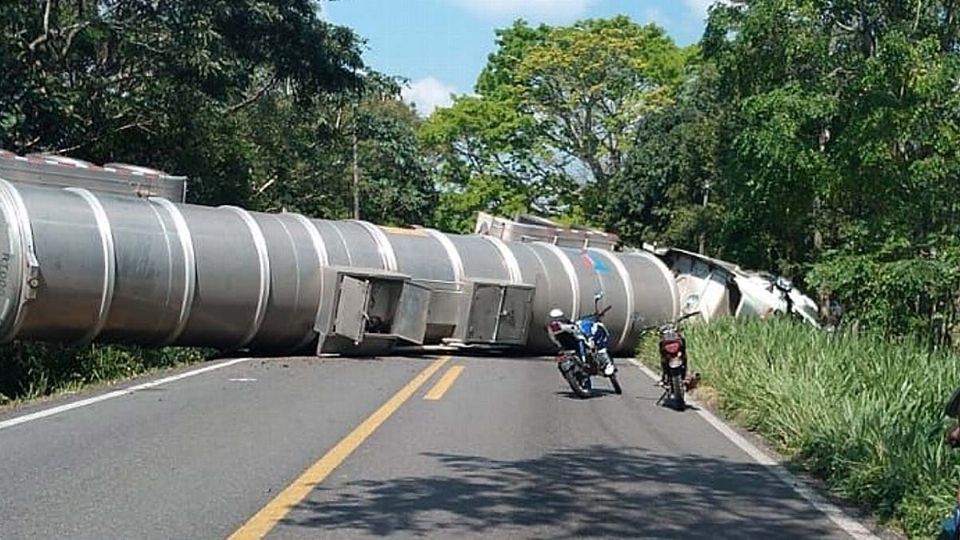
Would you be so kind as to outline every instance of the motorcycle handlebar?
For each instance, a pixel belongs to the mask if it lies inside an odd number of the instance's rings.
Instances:
[[[701,312],[697,311],[682,316],[671,323],[662,323],[646,326],[639,329],[639,333],[644,333],[654,329],[658,329],[668,324],[672,326],[677,326],[682,322],[697,315],[700,315]]]
[[[608,306],[601,310],[599,308],[595,309],[594,313],[584,318],[587,318],[595,320],[599,320],[603,318],[606,313],[610,311],[613,306]]]

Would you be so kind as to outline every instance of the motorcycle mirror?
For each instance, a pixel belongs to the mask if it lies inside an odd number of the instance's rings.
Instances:
[[[956,418],[960,418],[960,388],[957,388],[953,393],[950,398],[946,403],[944,411],[947,416]]]
[[[790,279],[783,277],[779,277],[776,282],[776,286],[783,291],[788,292],[792,290],[793,286],[792,282]]]
[[[604,295],[603,291],[598,291],[594,296],[594,300],[597,301],[601,300],[604,296]]]

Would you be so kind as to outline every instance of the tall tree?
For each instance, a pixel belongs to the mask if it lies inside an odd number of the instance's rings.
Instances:
[[[639,123],[634,144],[625,157],[624,168],[611,181],[604,224],[608,229],[616,231],[625,242],[635,245],[647,241],[698,250],[714,249],[720,245],[717,236],[717,217],[723,208],[711,194],[720,180],[720,153],[719,139],[724,119],[724,109],[716,94],[716,73],[710,65],[692,63],[688,68],[685,82],[679,87],[670,104],[644,115]]]
[[[422,135],[440,158],[438,168],[441,182],[453,196],[488,191],[487,186],[504,187],[507,200],[546,214],[588,215],[598,223],[610,179],[621,170],[626,152],[634,144],[637,127],[645,114],[667,103],[671,86],[679,82],[686,56],[658,26],[640,26],[625,17],[582,21],[570,27],[531,27],[521,20],[511,27],[497,32],[497,49],[491,56],[476,85],[477,96],[458,98],[451,109],[441,109],[425,124]]]
[[[320,94],[304,103],[282,94],[269,96],[239,116],[242,121],[242,140],[250,142],[248,161],[253,165],[251,175],[256,179],[250,203],[253,208],[274,211],[283,209],[321,218],[344,219],[353,217],[354,203],[359,203],[360,218],[378,223],[393,224],[425,223],[424,216],[430,216],[435,202],[435,193],[417,143],[416,130],[419,120],[411,108],[400,100],[398,87],[392,80],[368,75],[363,78],[364,86],[345,92]],[[354,141],[356,141],[356,157],[359,197],[354,201]]]

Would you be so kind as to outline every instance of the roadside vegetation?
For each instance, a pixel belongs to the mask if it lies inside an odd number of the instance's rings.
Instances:
[[[88,385],[124,379],[155,370],[174,367],[201,361],[208,357],[209,351],[189,348],[166,348],[152,349],[130,346],[103,346],[71,347],[54,344],[16,342],[0,349],[0,360],[3,375],[0,379],[0,405],[26,400],[59,393],[76,391]]]
[[[943,405],[960,380],[960,358],[953,354],[931,352],[928,348],[864,336],[834,335],[783,319],[768,322],[725,319],[706,325],[691,325],[685,333],[693,369],[703,374],[703,385],[697,395],[737,424],[762,436],[770,446],[787,458],[789,464],[823,479],[830,491],[871,511],[882,520],[900,526],[913,538],[932,538],[939,529],[940,519],[951,510],[960,472],[960,459],[944,441]],[[657,363],[656,344],[647,340],[640,353],[644,361]]]

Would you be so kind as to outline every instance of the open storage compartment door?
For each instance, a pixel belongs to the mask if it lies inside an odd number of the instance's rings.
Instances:
[[[507,282],[474,280],[467,283],[465,288],[464,303],[459,323],[454,338],[468,344],[509,345],[522,345],[526,343],[530,322],[535,286]]]
[[[473,282],[471,293],[468,297],[470,303],[468,313],[468,318],[464,327],[465,334],[463,338],[463,342],[474,343],[495,343],[500,300],[502,292],[500,285],[492,283],[485,283]]]
[[[495,338],[498,342],[516,344],[526,344],[530,323],[533,299],[535,289],[531,287],[508,286],[503,289],[503,300],[498,319],[498,325]]]
[[[431,288],[412,282],[407,275],[387,271],[341,267],[327,267],[325,271],[323,295],[314,327],[319,335],[317,353],[331,353],[365,355],[388,354],[399,341],[419,345],[424,342],[431,299]]]
[[[369,317],[368,308],[370,301],[370,281],[356,278],[351,276],[343,276],[340,285],[340,292],[334,324],[333,333],[348,339],[357,344],[363,341]]]
[[[431,300],[431,290],[424,286],[408,281],[403,286],[397,305],[391,332],[399,338],[407,342],[418,345],[422,345],[425,338],[429,311]]]

